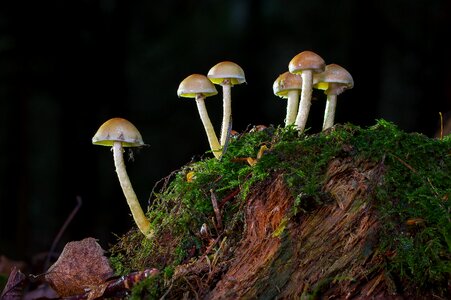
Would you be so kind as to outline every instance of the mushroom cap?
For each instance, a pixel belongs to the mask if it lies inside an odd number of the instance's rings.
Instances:
[[[220,85],[226,79],[230,79],[231,86],[238,84],[246,83],[244,71],[238,64],[230,61],[224,61],[217,64],[210,69],[207,76],[212,83]]]
[[[273,91],[275,95],[280,97],[283,98],[288,98],[288,92],[291,90],[301,90],[302,84],[302,77],[299,75],[293,74],[287,71],[286,73],[280,74],[273,84]]]
[[[353,88],[354,84],[353,78],[349,72],[344,68],[336,64],[330,64],[325,67],[325,71],[321,73],[314,75],[313,82],[313,86],[318,89],[325,90],[327,94],[333,94],[340,95],[344,90]]]
[[[196,98],[197,95],[201,94],[207,97],[215,95],[218,93],[214,85],[205,75],[199,74],[192,74],[185,78],[180,84],[177,91],[177,95],[180,97],[191,98]]]
[[[145,145],[141,135],[137,128],[133,124],[127,120],[122,118],[112,118],[107,121],[101,125],[97,131],[92,139],[92,143],[96,145],[109,146],[113,146],[114,142],[121,142],[123,147],[137,147]]]
[[[317,54],[311,51],[303,51],[292,58],[289,64],[289,72],[296,74],[300,74],[305,70],[311,70],[315,73],[319,73],[324,71],[325,67],[325,61]]]

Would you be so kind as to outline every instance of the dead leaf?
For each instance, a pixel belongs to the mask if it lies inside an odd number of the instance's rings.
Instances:
[[[1,295],[0,294],[0,299],[5,300],[22,299],[23,295],[23,291],[24,285],[27,279],[26,275],[20,272],[17,268],[13,266],[9,277],[6,285]]]
[[[424,219],[420,218],[411,218],[406,221],[406,224],[411,226],[414,225],[420,225],[424,223],[425,221]]]
[[[113,271],[108,260],[104,255],[104,251],[94,238],[86,238],[80,241],[75,241],[67,243],[62,252],[58,260],[49,268],[48,272],[45,276],[46,280],[57,293],[62,297],[79,294],[82,294],[93,287],[102,284],[107,279],[113,275]]]
[[[251,166],[255,166],[257,163],[257,159],[255,159],[251,157],[247,157],[246,159],[247,163]]]
[[[104,296],[105,291],[107,288],[109,284],[108,282],[105,282],[91,289],[88,294],[87,300],[93,300]]]
[[[261,158],[263,155],[268,149],[269,148],[265,145],[262,145],[259,150],[257,154],[257,160],[261,159]]]
[[[195,172],[193,171],[191,171],[187,173],[186,176],[186,181],[188,182],[192,182],[195,178]]]
[[[245,162],[251,166],[255,166],[260,158],[263,156],[266,151],[268,151],[268,147],[266,145],[262,145],[259,150],[256,158],[250,157],[236,157],[230,160],[233,162]]]

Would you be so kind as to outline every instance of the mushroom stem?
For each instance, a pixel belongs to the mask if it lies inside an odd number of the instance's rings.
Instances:
[[[299,101],[299,90],[289,90],[287,93],[287,111],[285,121],[285,126],[291,125],[295,123]]]
[[[327,94],[327,99],[325,111],[323,125],[323,131],[333,126],[334,122],[334,118],[336,107],[337,99],[337,95],[335,94]]]
[[[140,205],[127,174],[123,156],[124,151],[121,142],[115,141],[112,148],[113,152],[114,162],[119,181],[124,194],[131,211],[134,219],[139,229],[147,238],[151,238],[154,232],[149,221],[146,217]]]
[[[311,104],[311,100],[313,80],[313,74],[312,70],[304,70],[301,74],[302,80],[302,84],[301,97],[298,111],[295,123],[299,131],[303,132],[305,128]]]
[[[198,94],[195,99],[196,99],[197,106],[201,120],[205,129],[209,143],[211,149],[215,157],[218,159],[220,158],[222,154],[222,150],[210,119],[205,105],[204,96],[200,94]]]
[[[221,131],[220,140],[220,144],[222,148],[225,144],[227,139],[228,130],[230,125],[231,109],[231,84],[230,79],[226,79],[222,82],[223,98],[223,117]]]

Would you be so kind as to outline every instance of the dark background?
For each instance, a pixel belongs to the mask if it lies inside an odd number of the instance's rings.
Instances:
[[[301,51],[311,50],[322,56],[327,63],[338,63],[354,76],[355,87],[339,96],[336,119],[337,123],[350,122],[363,126],[373,125],[380,118],[392,121],[407,132],[418,132],[433,137],[439,125],[439,112],[451,111],[451,65],[449,40],[451,36],[451,4],[450,0],[311,1],[291,0],[241,1],[237,0],[183,1],[149,1],[79,0],[75,1],[1,1],[0,7],[0,253],[12,258],[29,260],[37,253],[48,251],[55,236],[80,196],[84,203],[58,245],[58,251],[69,241],[93,236],[106,248],[132,226],[132,219],[118,183],[110,149],[91,145],[91,138],[99,126],[110,117],[125,117],[137,126],[149,147],[134,153],[135,161],[128,163],[129,176],[144,208],[156,182],[208,150],[208,144],[194,101],[177,97],[176,90],[181,80],[193,73],[207,73],[212,66],[223,60],[235,61],[244,69],[248,84],[232,88],[234,130],[243,131],[250,125],[283,125],[286,102],[272,94],[272,83],[279,74],[285,72],[292,57]],[[317,101],[313,103],[308,123],[311,132],[318,132],[321,127],[325,96],[315,92]],[[218,133],[222,109],[220,95],[207,100],[207,108]]]

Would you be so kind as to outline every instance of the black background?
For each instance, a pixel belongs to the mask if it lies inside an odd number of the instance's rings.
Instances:
[[[311,50],[322,56],[327,63],[336,63],[346,68],[354,77],[355,87],[339,96],[336,118],[337,123],[351,122],[363,126],[373,125],[376,119],[387,119],[407,132],[419,132],[432,137],[439,127],[439,112],[451,111],[451,71],[449,39],[451,35],[451,2],[447,0],[315,1],[288,0],[244,1],[235,0],[223,1],[107,1],[1,1],[0,7],[0,253],[16,259],[30,259],[37,253],[48,251],[55,236],[80,196],[83,200],[83,205],[64,235],[57,250],[61,250],[65,242],[93,236],[105,247],[130,228],[132,220],[118,183],[109,149],[91,145],[91,138],[99,126],[110,117],[124,117],[136,125],[149,147],[134,153],[135,161],[128,163],[128,173],[144,208],[156,182],[193,159],[199,159],[209,147],[194,101],[177,97],[176,90],[181,80],[193,73],[205,73],[218,62],[228,60],[238,63],[246,73],[247,84],[234,87],[232,91],[234,129],[241,132],[251,125],[283,125],[286,102],[272,94],[272,85],[277,76],[286,71],[290,59],[300,51]],[[319,132],[326,96],[316,91],[308,123],[311,132]],[[222,108],[220,94],[206,102],[214,126],[219,133]]]

